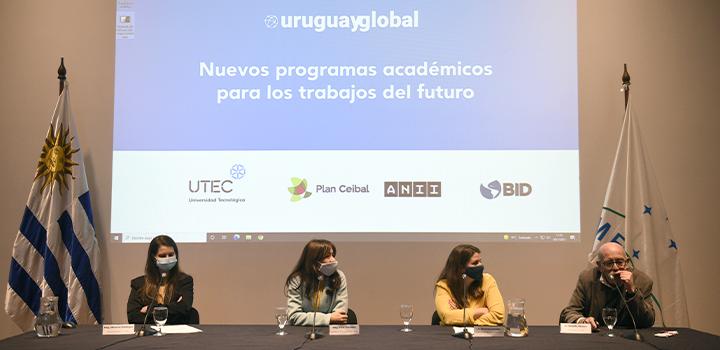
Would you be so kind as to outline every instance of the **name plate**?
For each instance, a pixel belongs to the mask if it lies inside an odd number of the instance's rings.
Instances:
[[[462,336],[466,329],[468,333],[472,335],[473,333],[474,335],[475,328],[473,327],[460,327],[454,326],[453,329],[453,335],[456,336]]]
[[[505,337],[505,327],[499,326],[475,326],[474,328],[473,337]]]
[[[506,328],[502,326],[475,326],[473,327],[453,327],[454,336],[462,337],[465,328],[473,337],[504,337]]]
[[[135,334],[135,324],[103,324],[102,335],[131,335]]]
[[[592,329],[591,324],[585,323],[560,323],[560,334],[592,334]]]
[[[359,325],[355,324],[351,325],[330,325],[329,328],[329,334],[330,336],[339,335],[359,335],[360,329],[359,330]]]

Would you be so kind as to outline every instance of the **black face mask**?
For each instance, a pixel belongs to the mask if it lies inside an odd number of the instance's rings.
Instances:
[[[476,281],[482,281],[483,273],[484,269],[484,265],[481,264],[476,266],[467,267],[465,271],[465,274],[471,278]]]

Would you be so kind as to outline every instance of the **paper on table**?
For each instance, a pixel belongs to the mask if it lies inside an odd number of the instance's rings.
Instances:
[[[181,334],[198,333],[203,331],[191,326],[185,325],[167,325],[162,327],[162,333],[169,334]],[[156,331],[160,329],[156,326],[150,327]]]
[[[653,335],[657,337],[661,337],[665,338],[674,336],[680,334],[676,331],[664,331],[666,332],[656,333]]]

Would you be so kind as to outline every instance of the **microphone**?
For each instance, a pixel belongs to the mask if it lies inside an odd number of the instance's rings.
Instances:
[[[162,284],[162,282],[167,275],[167,272],[162,272],[160,278],[158,286],[158,290],[156,292],[154,297],[151,302],[148,306],[142,327],[138,330],[137,335],[138,336],[144,336],[149,314],[150,314],[152,308],[153,308],[159,294],[160,288]]]
[[[620,289],[622,291],[626,290],[625,289],[625,285],[622,282],[619,277],[619,274],[615,273],[617,274],[609,274],[610,280],[613,281],[614,285]]]
[[[306,335],[309,340],[315,340],[321,338],[322,334],[320,332],[316,332],[316,319],[317,309],[319,306],[319,295],[320,295],[319,291],[320,283],[324,280],[324,276],[322,274],[318,276],[319,283],[318,281],[318,286],[314,292],[315,296],[315,301],[313,304],[313,319],[311,332]]]
[[[618,285],[618,277],[612,274],[609,274],[610,279],[613,280],[615,288],[618,292],[620,297],[622,300],[626,310],[630,316],[633,325],[634,333],[634,337],[630,338],[631,339],[641,342],[645,341],[638,331],[634,317],[625,299],[624,294],[620,287]]]
[[[463,285],[463,337],[468,340],[472,338],[467,328],[466,315],[466,311],[467,307],[464,304],[467,300],[467,286],[465,285],[465,281],[467,277],[467,273],[463,273],[462,275]]]

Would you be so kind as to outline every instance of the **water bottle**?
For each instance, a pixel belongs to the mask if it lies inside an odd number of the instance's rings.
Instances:
[[[35,319],[34,326],[37,336],[45,338],[50,337],[58,337],[62,323],[58,313],[58,297],[54,296],[48,296],[46,297],[42,297],[39,311]]]
[[[506,335],[513,337],[524,337],[528,335],[528,328],[525,313],[525,299],[510,299],[507,306],[506,327]]]

